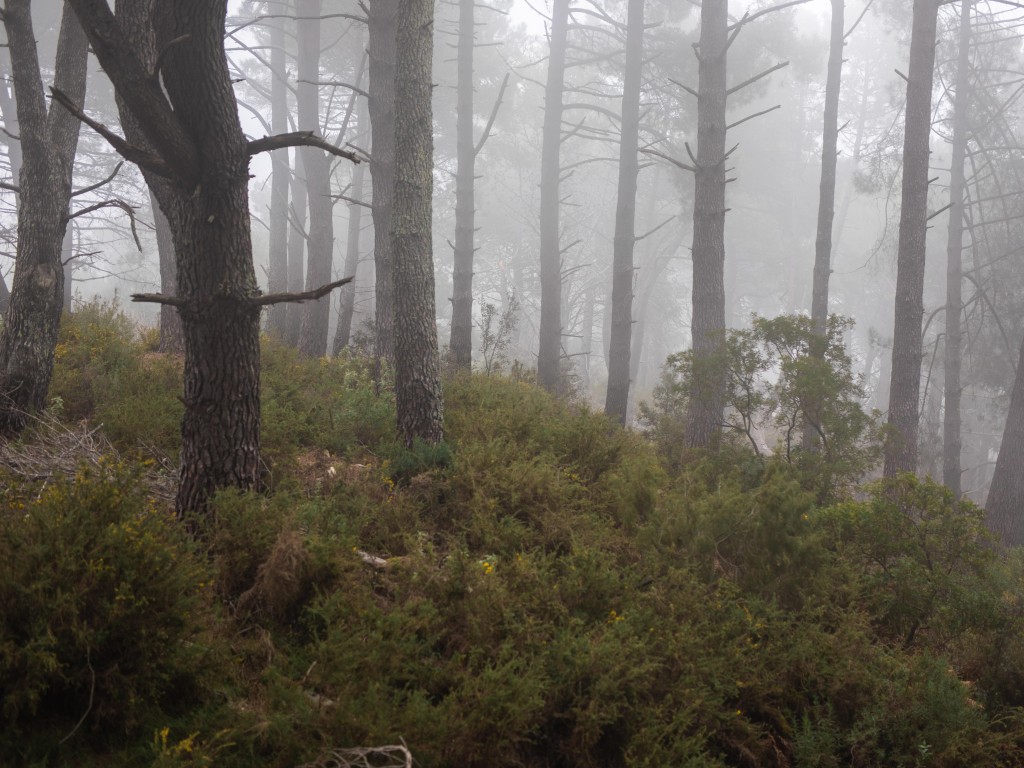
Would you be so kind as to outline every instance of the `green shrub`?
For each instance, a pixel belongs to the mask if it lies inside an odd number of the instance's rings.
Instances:
[[[107,465],[100,474],[83,469],[73,481],[57,481],[41,487],[11,484],[5,489],[0,524],[0,688],[5,726],[0,742],[0,755],[56,754],[62,737],[75,733],[74,742],[123,739],[160,711],[178,711],[199,699],[209,647],[203,636],[203,622],[209,618],[210,569],[193,552],[175,518],[145,499],[130,468]]]

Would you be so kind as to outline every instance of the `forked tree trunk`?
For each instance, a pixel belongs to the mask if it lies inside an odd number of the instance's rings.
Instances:
[[[629,401],[633,295],[636,200],[639,165],[638,159],[640,106],[643,66],[644,0],[630,0],[628,8],[625,74],[624,72],[617,204],[613,247],[612,314],[609,351],[609,367],[605,413],[625,425]]]
[[[560,236],[560,147],[562,139],[563,100],[569,0],[553,0],[542,140],[540,211],[540,256],[541,312],[539,333],[538,382],[549,392],[559,392],[561,388],[562,289]]]
[[[395,382],[398,431],[408,447],[418,438],[433,445],[443,440],[443,409],[439,371],[432,249],[433,145],[432,112],[433,0],[401,0],[397,35],[396,100],[403,108],[397,113],[395,128],[395,195],[391,231],[394,248],[395,350]]]
[[[333,260],[333,207],[330,184],[330,159],[323,150],[309,146],[299,149],[308,189],[309,222],[307,250],[306,290],[312,290],[331,281]],[[298,109],[300,129],[320,135],[319,82],[321,0],[296,0],[299,51],[298,56]],[[310,357],[322,357],[327,353],[328,332],[330,316],[330,296],[304,303],[298,348],[301,353]]]
[[[939,0],[914,0],[913,23],[907,91],[903,161],[902,201],[899,234],[892,371],[889,405],[889,424],[894,428],[885,448],[884,475],[890,477],[902,471],[915,473],[917,464],[920,385],[922,357],[922,327],[928,185],[929,143],[938,4]]]
[[[967,138],[967,120],[970,89],[970,61],[972,0],[962,0],[952,139],[949,220],[947,235],[947,286],[945,320],[943,451],[943,481],[959,498],[961,491],[961,382],[962,336],[961,322],[962,306],[962,264],[964,217],[964,166]]]
[[[395,179],[395,77],[399,0],[372,0],[368,7],[369,106],[372,134],[372,156],[370,167],[373,188],[372,211],[374,225],[375,313],[377,355],[379,360],[393,365],[395,356],[394,323],[395,302],[393,297],[391,221]]]
[[[475,0],[459,0],[458,76],[457,99],[457,154],[455,232],[453,275],[452,315],[449,353],[455,368],[470,370],[472,358],[472,286],[474,253],[475,205],[475,171],[473,74],[474,20]]]
[[[723,417],[724,381],[718,356],[724,339],[725,322],[724,271],[726,92],[728,0],[704,0],[701,7],[701,28],[699,49],[698,121],[693,223],[692,335],[694,360],[694,382],[687,410],[684,440],[689,448],[714,448],[718,445]]]
[[[288,291],[288,260],[287,249],[290,164],[287,149],[280,149],[271,153],[271,199],[269,217],[269,269],[268,290],[272,293]],[[283,20],[270,20],[271,110],[271,128],[276,135],[288,131],[288,112],[285,29]],[[287,305],[283,303],[270,308],[268,326],[271,334],[281,340],[286,337],[287,323]]]
[[[52,103],[48,113],[43,91],[29,0],[6,0],[4,19],[10,53],[23,160],[21,170],[14,280],[0,338],[0,433],[13,434],[24,428],[28,412],[44,409],[52,372],[59,323],[64,297],[64,273],[61,255],[69,208],[73,167],[79,135],[80,122],[61,107]],[[81,103],[86,89],[87,40],[71,9],[65,7],[58,44],[54,85]]]

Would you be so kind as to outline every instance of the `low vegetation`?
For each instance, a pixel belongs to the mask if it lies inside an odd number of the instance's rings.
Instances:
[[[406,746],[420,766],[652,766],[935,767],[1024,766],[1024,566],[992,548],[977,508],[954,500],[941,486],[907,476],[852,493],[844,476],[823,491],[820,475],[797,463],[728,444],[715,460],[658,453],[656,441],[615,428],[601,415],[556,401],[528,383],[487,375],[456,376],[446,381],[447,444],[406,450],[395,440],[391,396],[375,392],[367,362],[355,357],[306,362],[268,342],[264,347],[264,432],[267,487],[262,494],[223,493],[189,539],[160,492],[175,452],[177,362],[153,353],[113,306],[90,305],[64,324],[52,410],[22,442],[5,450],[0,527],[0,764],[14,766],[262,766],[339,765],[336,749],[376,745]],[[78,466],[11,459],[56,449],[52,434],[106,435],[83,443]],[[648,414],[663,437],[670,428],[652,408]]]

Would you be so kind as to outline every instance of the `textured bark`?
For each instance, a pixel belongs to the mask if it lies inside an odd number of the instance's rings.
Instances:
[[[403,108],[396,114],[395,137],[395,195],[391,231],[394,248],[395,350],[396,405],[399,434],[410,447],[416,438],[433,445],[443,440],[443,408],[439,373],[432,250],[432,207],[433,173],[432,112],[433,0],[401,0],[397,35],[396,100]]]
[[[633,294],[636,199],[639,168],[638,155],[640,111],[640,95],[642,80],[644,7],[643,0],[629,0],[628,10],[625,73],[624,72],[617,206],[613,247],[612,318],[610,331],[609,366],[605,413],[625,425],[629,400]]]
[[[959,497],[961,493],[961,461],[962,439],[961,435],[962,289],[962,262],[964,219],[964,164],[967,141],[968,105],[970,92],[971,0],[962,0],[958,59],[954,103],[950,190],[950,208],[947,235],[947,286],[945,320],[943,454],[943,482]]]
[[[540,256],[541,312],[539,333],[538,382],[551,393],[561,390],[561,347],[562,327],[561,306],[562,302],[560,232],[560,149],[562,134],[563,99],[569,0],[554,0],[553,5],[545,99],[542,144],[540,208]]]
[[[302,176],[292,175],[290,182],[291,201],[289,215],[291,220],[288,238],[288,267],[287,286],[289,292],[301,292],[304,286],[307,215],[307,186]],[[298,346],[303,311],[301,304],[289,303],[286,310],[286,344],[294,349]]]
[[[332,352],[336,357],[350,341],[355,302],[356,283],[354,281],[342,287],[340,294],[340,312]],[[349,206],[349,215],[344,276],[356,276],[361,255],[360,248],[363,206],[352,202]],[[361,201],[364,193],[366,164],[361,163],[355,167],[350,194],[352,199]]]
[[[64,273],[61,255],[71,192],[72,174],[79,133],[79,121],[58,105],[46,106],[28,0],[7,0],[4,11],[21,139],[22,159],[14,278],[0,339],[0,433],[13,434],[24,428],[27,413],[44,408],[52,371],[60,316],[64,298]],[[81,103],[86,89],[87,40],[73,13],[65,7],[57,50],[54,85]]]
[[[1022,344],[1008,414],[986,505],[986,525],[1008,546],[1024,546],[1024,344]]]
[[[469,370],[472,362],[472,293],[475,217],[475,181],[473,49],[474,45],[474,7],[477,0],[459,0],[458,76],[457,97],[457,155],[455,232],[450,356],[455,368]]]
[[[167,163],[171,176],[150,186],[170,224],[178,260],[177,286],[185,344],[181,469],[177,503],[179,514],[204,510],[211,495],[221,487],[253,488],[259,480],[259,305],[253,301],[259,294],[253,266],[248,206],[248,146],[242,131],[223,45],[227,0],[118,0],[116,20],[103,0],[69,0],[85,26],[93,49],[118,94],[126,135],[145,140]],[[161,85],[148,76],[147,51],[161,50]]]
[[[299,150],[308,188],[309,223],[307,246],[306,290],[313,290],[330,282],[332,277],[333,253],[333,208],[330,185],[330,159],[322,149],[306,146]],[[298,116],[300,130],[309,130],[320,136],[319,88],[320,32],[321,0],[295,0],[298,32]],[[301,353],[310,357],[323,357],[327,351],[331,296],[327,295],[320,299],[304,303],[298,348]]]
[[[692,333],[695,376],[687,410],[684,440],[689,448],[717,448],[723,417],[723,398],[724,382],[718,359],[725,328],[724,266],[726,95],[728,0],[704,0],[701,7],[701,28],[699,49],[698,121],[693,223]]]
[[[375,286],[375,317],[377,354],[379,359],[390,364],[395,362],[394,318],[395,304],[393,299],[391,221],[395,180],[395,77],[399,0],[372,0],[368,7],[369,99],[373,154],[370,165],[373,191],[373,202]]]
[[[150,191],[150,199],[153,215],[158,249],[161,293],[173,296],[177,290],[177,258],[174,247],[174,241],[169,222],[161,209],[156,197]],[[177,308],[163,304],[160,309],[160,325],[159,350],[164,353],[181,354],[184,350],[184,342],[181,318]]]
[[[902,471],[915,472],[917,464],[920,382],[922,347],[923,288],[926,246],[929,146],[938,0],[914,0],[913,23],[907,91],[903,161],[902,201],[899,235],[892,370],[889,405],[889,424],[894,428],[885,450],[884,475],[890,477]]]
[[[287,148],[271,152],[271,199],[269,217],[269,267],[268,292],[275,293],[288,291],[288,260],[287,249],[290,164]],[[270,27],[271,101],[271,126],[273,134],[282,134],[288,130],[288,112],[285,31],[283,20],[268,20]],[[286,337],[287,321],[287,304],[274,305],[268,312],[268,328],[272,335],[282,340]]]

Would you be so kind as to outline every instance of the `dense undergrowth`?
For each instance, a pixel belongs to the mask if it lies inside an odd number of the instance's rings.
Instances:
[[[942,487],[910,477],[822,506],[819,482],[787,464],[729,448],[714,460],[665,463],[643,437],[613,428],[602,416],[556,402],[530,384],[482,375],[446,381],[447,445],[403,450],[394,439],[391,397],[375,394],[366,362],[352,358],[307,363],[273,344],[264,345],[264,432],[269,490],[261,495],[221,494],[197,541],[188,540],[168,509],[147,496],[145,478],[175,456],[178,362],[152,353],[113,308],[91,304],[64,325],[53,391],[56,413],[69,423],[101,424],[120,454],[68,478],[27,477],[8,467],[0,500],[0,764],[14,766],[299,766],[338,747],[405,743],[421,766],[668,766],[931,767],[1024,765],[1024,568],[989,546],[977,508],[955,502]]]

